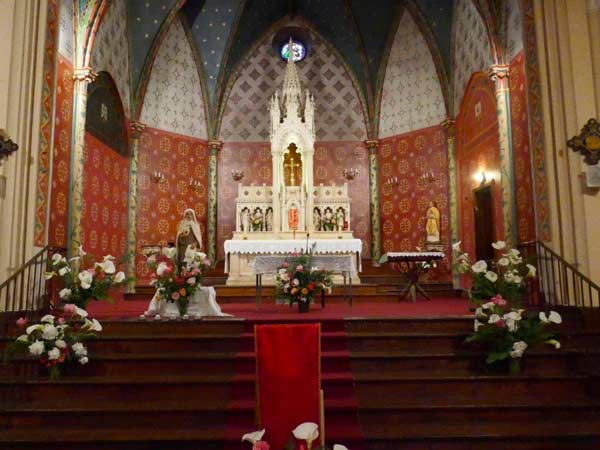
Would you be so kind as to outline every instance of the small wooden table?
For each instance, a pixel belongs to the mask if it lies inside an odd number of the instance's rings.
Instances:
[[[431,265],[434,261],[443,259],[445,256],[443,252],[387,252],[380,258],[379,263],[390,263],[393,269],[403,275],[407,281],[408,285],[399,292],[399,301],[403,300],[410,294],[413,302],[415,302],[417,291],[428,300],[432,300],[429,296],[419,284],[419,276],[427,269],[427,265]]]

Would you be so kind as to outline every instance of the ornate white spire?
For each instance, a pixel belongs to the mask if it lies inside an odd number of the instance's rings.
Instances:
[[[283,107],[286,108],[287,112],[294,111],[294,109],[290,107],[290,103],[296,103],[299,115],[300,115],[301,96],[301,86],[293,54],[293,42],[291,37],[288,44],[288,56],[286,70],[282,92],[282,99]]]

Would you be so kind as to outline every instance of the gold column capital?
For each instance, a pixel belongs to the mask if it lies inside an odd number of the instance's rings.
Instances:
[[[508,65],[504,64],[493,64],[488,70],[487,74],[490,79],[496,83],[497,88],[504,87],[507,85],[507,82],[510,75],[510,70]]]
[[[222,141],[214,140],[209,140],[208,143],[208,148],[211,150],[219,151],[222,147],[223,146],[223,142]]]
[[[447,118],[440,124],[443,128],[446,133],[448,139],[456,137],[455,136],[456,130],[456,123],[455,119]]]
[[[138,121],[133,121],[129,123],[129,127],[130,135],[131,139],[139,139],[142,133],[146,127],[146,125]]]
[[[73,79],[77,82],[84,82],[91,83],[96,79],[97,75],[96,73],[92,71],[90,67],[84,67],[80,68],[74,68],[73,73]]]
[[[368,149],[370,154],[376,154],[379,143],[379,140],[377,139],[373,139],[369,140],[365,140],[364,143],[367,148]]]

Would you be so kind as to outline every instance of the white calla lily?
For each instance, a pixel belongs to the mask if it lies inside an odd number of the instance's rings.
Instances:
[[[493,324],[501,320],[501,317],[497,314],[492,314],[489,318],[488,322],[489,324]]]
[[[551,311],[548,316],[547,316],[545,312],[540,312],[539,314],[539,318],[542,322],[547,323],[553,323],[558,324],[562,323],[562,318],[559,313],[555,311]]]
[[[48,314],[44,316],[43,316],[40,321],[43,323],[54,323],[55,317],[53,316],[54,315]]]
[[[79,255],[83,257],[84,256],[87,254],[84,250],[82,245],[80,245],[78,249],[79,251]]]
[[[460,248],[461,244],[461,241],[455,242],[457,243],[452,244],[452,250],[458,252],[462,249]]]
[[[116,270],[115,264],[114,264],[112,260],[108,259],[101,264],[101,266],[104,272],[108,274],[114,274]]]
[[[28,335],[24,334],[26,335],[20,335],[16,340],[16,341],[21,342],[28,342],[29,340],[29,339]]]
[[[518,341],[513,344],[513,348],[511,352],[510,351],[510,356],[513,358],[520,358],[528,347],[528,344],[523,341]]]
[[[292,432],[296,439],[306,441],[308,449],[310,450],[312,446],[312,442],[318,438],[319,434],[318,425],[312,422],[306,422],[297,426]]]
[[[109,260],[114,261],[116,258],[113,256],[109,254],[103,257],[103,262],[105,262]]]
[[[54,272],[45,272],[44,275],[45,280],[49,280],[53,278],[56,275],[58,275]]]
[[[29,335],[33,333],[35,331],[44,329],[42,324],[35,324],[28,327],[27,326],[26,333]]]
[[[162,251],[164,255],[170,259],[172,259],[175,257],[177,250],[175,247],[164,247]]]
[[[88,312],[86,310],[79,307],[76,307],[75,314],[82,318],[86,318],[88,316]]]
[[[125,276],[124,272],[120,271],[118,272],[117,272],[114,278],[114,282],[116,283],[120,283],[124,281],[125,280]]]
[[[495,242],[491,244],[493,248],[497,250],[501,250],[505,248],[506,246],[506,245],[505,241],[500,241],[502,240]]]
[[[551,339],[544,342],[550,345],[554,346],[555,349],[560,349],[561,347],[561,346],[560,342],[554,339]]]
[[[97,319],[93,318],[92,321],[92,325],[90,329],[92,331],[102,331],[103,327],[102,326]]]
[[[168,265],[164,262],[160,262],[157,267],[156,272],[158,276],[163,276],[164,273],[168,267]]]
[[[476,319],[475,318],[474,325],[474,331],[477,332],[480,327],[485,325],[484,323]]]
[[[52,265],[56,265],[57,264],[62,260],[63,256],[59,253],[54,253],[52,256]]]
[[[65,288],[63,288],[63,289],[59,291],[59,297],[64,300],[69,298],[70,297],[72,292],[71,289]]]
[[[536,276],[537,270],[538,269],[534,266],[530,264],[526,264],[527,269],[528,267],[528,272],[527,277],[528,277],[532,278]]]
[[[484,310],[490,309],[496,305],[492,302],[488,302],[486,303],[481,305],[481,308]]]
[[[243,435],[241,441],[244,442],[249,442],[253,444],[261,440],[265,433],[265,429],[261,429],[263,430],[260,430],[249,433]]]
[[[69,266],[65,266],[61,268],[60,268],[58,272],[58,273],[60,276],[64,276],[69,273],[71,272],[71,270]]]
[[[339,444],[334,444],[333,449],[334,450],[349,450],[346,446]]]

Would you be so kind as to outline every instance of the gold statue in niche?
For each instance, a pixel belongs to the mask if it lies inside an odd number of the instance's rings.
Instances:
[[[302,160],[300,155],[297,150],[297,146],[292,142],[288,147],[284,155],[284,182],[286,186],[299,186],[302,180]]]

